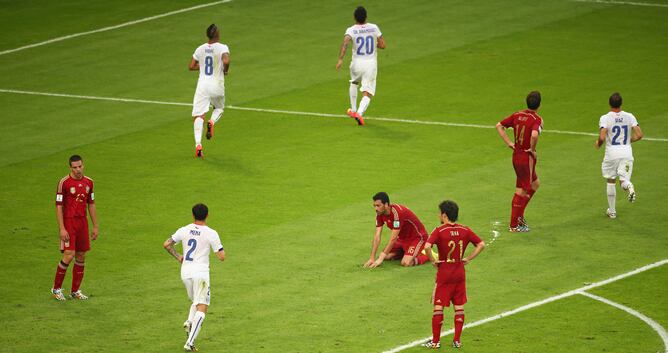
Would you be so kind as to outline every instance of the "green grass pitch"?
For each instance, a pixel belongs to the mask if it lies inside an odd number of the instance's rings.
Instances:
[[[351,119],[227,109],[212,141],[204,141],[205,160],[194,160],[190,107],[44,96],[0,92],[0,231],[4,253],[0,261],[0,352],[178,352],[184,343],[181,325],[189,307],[176,262],[161,249],[162,242],[190,219],[190,207],[198,201],[210,205],[209,224],[219,231],[229,259],[212,263],[212,303],[197,344],[202,352],[382,352],[430,335],[433,267],[402,268],[391,261],[372,271],[360,268],[368,256],[375,220],[370,198],[376,191],[388,191],[393,201],[411,207],[430,230],[438,224],[437,203],[448,198],[460,203],[460,219],[488,242],[493,221],[507,223],[514,182],[510,153],[492,129],[404,123],[369,119],[365,127],[357,127]],[[540,139],[538,172],[543,185],[526,211],[533,231],[520,235],[505,232],[468,267],[466,321],[470,323],[668,258],[667,176],[668,7],[600,4],[570,1],[385,1],[366,1],[370,22],[379,24],[389,47],[379,53],[378,87],[367,116],[491,125],[520,108],[527,91],[540,89],[546,131]],[[198,76],[186,67],[208,24],[219,23],[223,42],[231,47],[232,66],[226,83],[227,103],[233,106],[335,114],[343,114],[348,106],[347,70],[334,71],[338,49],[357,2],[269,1],[237,0],[128,26],[0,55],[0,89],[190,103]],[[463,331],[463,352],[658,352],[666,349],[659,335],[636,317],[591,298],[576,295]],[[0,52],[70,34],[89,31],[205,3],[201,1],[0,1]],[[87,174],[95,180],[100,235],[88,256],[83,291],[92,297],[86,302],[57,302],[48,295],[59,256],[53,193],[72,153],[84,156]],[[555,133],[559,131],[595,133],[611,92],[622,92],[625,110],[635,113],[647,137],[656,138],[634,144],[637,203],[629,204],[618,190],[618,219],[606,219],[605,183],[600,174],[601,151],[594,150],[594,136]],[[668,268],[662,266],[590,291],[636,310],[668,327]],[[444,331],[452,327],[451,308],[445,316]],[[69,290],[70,272],[63,286]]]

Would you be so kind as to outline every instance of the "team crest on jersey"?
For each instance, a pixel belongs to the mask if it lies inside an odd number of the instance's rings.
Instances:
[[[70,189],[70,193],[73,194],[75,194],[76,190],[75,187],[71,187]]]

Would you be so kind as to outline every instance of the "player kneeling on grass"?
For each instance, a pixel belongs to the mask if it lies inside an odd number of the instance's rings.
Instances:
[[[401,259],[401,266],[411,266],[424,264],[428,261],[428,257],[422,252],[427,236],[426,230],[423,224],[412,211],[405,206],[397,204],[390,204],[388,193],[380,192],[373,196],[374,206],[376,213],[376,229],[372,243],[372,247],[369,260],[364,265],[364,267],[373,268],[381,265],[384,260]],[[380,243],[383,224],[392,230],[391,238],[376,260],[376,253]]]
[[[422,345],[428,348],[440,348],[440,338],[443,319],[443,306],[449,307],[451,301],[454,306],[454,326],[455,330],[452,344],[456,349],[461,347],[461,335],[464,323],[464,305],[467,301],[466,292],[465,266],[479,254],[485,247],[484,242],[467,226],[455,223],[458,217],[458,205],[453,201],[444,201],[439,205],[441,225],[433,230],[425,245],[425,250],[433,264],[437,269],[436,282],[432,298],[433,309],[432,324],[432,339]],[[463,257],[468,243],[472,243],[476,246],[474,250],[468,257]],[[439,257],[437,261],[431,253],[432,244],[437,246]]]
[[[210,302],[209,255],[210,249],[214,251],[220,262],[225,260],[225,252],[217,232],[207,226],[205,221],[208,215],[208,207],[203,204],[197,204],[192,209],[194,222],[179,229],[169,238],[164,242],[163,247],[176,259],[181,263],[181,277],[186,289],[189,298],[192,302],[188,317],[183,326],[187,334],[187,340],[184,346],[185,351],[196,351],[194,343],[201,328]],[[175,251],[173,244],[183,242],[185,257]]]
[[[602,176],[607,179],[607,188],[608,208],[605,214],[610,218],[616,218],[616,196],[615,179],[618,178],[621,187],[628,192],[628,198],[629,202],[635,202],[636,198],[635,190],[631,180],[634,159],[631,144],[643,138],[643,133],[634,115],[621,110],[622,98],[619,93],[613,93],[609,99],[610,111],[601,117],[599,123],[599,136],[595,144],[597,150],[605,143],[605,155],[602,165]]]

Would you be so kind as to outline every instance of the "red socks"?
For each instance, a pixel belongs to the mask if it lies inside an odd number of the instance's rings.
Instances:
[[[60,261],[57,267],[53,288],[58,289],[62,288],[62,284],[68,268],[69,264],[67,264],[62,261]]]
[[[73,275],[71,292],[73,293],[79,290],[80,286],[81,283],[84,276],[84,264],[83,262],[79,262],[75,260],[75,263],[73,269]]]
[[[432,341],[433,343],[437,343],[440,342],[441,326],[442,328],[443,318],[443,311],[441,310],[435,310],[433,311],[432,322],[432,336],[433,334]]]
[[[464,310],[457,310],[455,311],[454,320],[454,325],[455,329],[453,341],[455,341],[459,342],[463,328],[465,316],[464,314]]]
[[[512,202],[512,210],[511,214],[510,227],[514,228],[518,226],[518,217],[520,217],[521,213],[519,213],[523,211],[523,206],[527,205],[523,202],[525,198],[515,193]]]

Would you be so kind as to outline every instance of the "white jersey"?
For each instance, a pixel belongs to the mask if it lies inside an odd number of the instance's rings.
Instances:
[[[181,274],[182,278],[190,278],[196,275],[204,275],[207,279],[209,275],[209,258],[210,250],[217,252],[224,250],[219,236],[216,231],[208,227],[192,223],[177,230],[172,236],[172,240],[176,243],[182,242],[184,257],[181,268]]]
[[[607,132],[606,141],[605,160],[611,160],[623,158],[633,160],[631,141],[632,131],[633,127],[638,126],[636,118],[630,113],[622,111],[618,112],[611,111],[600,117],[599,128],[606,128]]]
[[[197,48],[193,54],[193,58],[199,62],[199,73],[198,87],[204,85],[214,89],[219,88],[224,88],[224,76],[222,58],[222,54],[229,54],[229,49],[227,45],[216,42],[211,44],[207,43],[203,44]]]
[[[370,23],[364,24],[356,24],[350,27],[346,30],[345,35],[351,37],[353,45],[352,50],[352,61],[365,60],[363,61],[373,60],[375,63],[377,59],[377,52],[376,48],[377,40],[382,34],[378,26]]]

